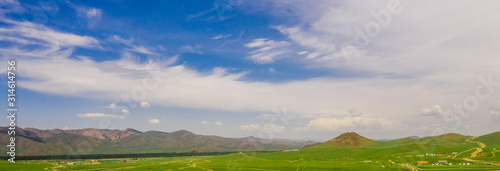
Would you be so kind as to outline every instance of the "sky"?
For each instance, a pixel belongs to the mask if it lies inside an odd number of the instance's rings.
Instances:
[[[191,131],[197,134],[230,137],[258,136],[264,138],[280,138],[325,141],[345,132],[355,132],[372,139],[392,139],[410,136],[430,136],[453,132],[468,135],[482,135],[500,130],[500,28],[500,2],[459,0],[427,1],[389,0],[363,1],[298,0],[284,1],[257,0],[159,1],[96,1],[43,0],[39,1],[5,0],[0,2],[0,59],[5,67],[0,71],[7,75],[7,60],[17,60],[16,78],[18,113],[17,126],[44,129],[80,129],[84,128],[153,130],[171,132],[182,129]],[[1,119],[0,124],[7,127],[8,119]],[[1,84],[0,89],[8,90],[7,84]],[[7,97],[7,91],[1,91],[0,96]],[[7,82],[6,75],[0,81]]]

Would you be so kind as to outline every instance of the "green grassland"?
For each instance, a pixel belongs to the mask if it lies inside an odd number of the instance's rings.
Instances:
[[[8,168],[8,170],[295,170],[420,170],[500,170],[499,142],[498,133],[477,137],[465,136],[457,134],[446,134],[440,136],[416,139],[408,138],[391,141],[374,141],[353,133],[347,133],[321,144],[290,151],[272,152],[240,152],[223,155],[208,156],[142,158],[135,159],[129,158],[114,159],[58,160],[32,161],[18,161],[14,164],[4,161],[0,161],[0,168]],[[439,160],[446,160],[447,164],[437,164]],[[426,161],[429,163],[419,165],[416,161]]]
[[[61,160],[39,161],[18,161],[14,164],[4,161],[0,161],[0,168],[9,168],[9,170],[116,170],[219,170],[410,170],[400,165],[406,163],[413,164],[417,160],[426,160],[430,163],[436,162],[443,159],[453,163],[463,163],[467,162],[460,159],[450,159],[444,156],[436,157],[427,157],[419,158],[389,155],[388,157],[374,159],[372,155],[368,158],[363,156],[367,153],[354,153],[346,148],[340,148],[339,151],[335,150],[320,150],[316,148],[296,151],[266,153],[262,152],[248,153],[236,153],[218,156],[196,157],[145,158],[140,158],[136,160],[130,158],[118,159],[101,159],[97,160],[93,163],[83,163],[91,160]],[[476,169],[480,168],[485,169],[499,170],[500,166],[472,163],[471,165],[463,166],[457,164],[451,165],[420,165],[416,167],[424,169],[448,169],[452,170],[461,169]]]
[[[12,164],[5,161],[0,162],[0,168],[9,168],[9,170],[43,170],[47,168],[46,170],[123,170],[335,170],[360,170],[398,170],[403,167],[396,165],[392,165],[387,161],[378,163],[374,162],[366,163],[362,161],[352,160],[287,160],[268,158],[259,158],[252,156],[246,156],[253,154],[236,153],[222,156],[202,157],[161,158],[141,158],[136,160],[126,159],[101,159],[95,164],[84,164],[83,161],[29,161],[17,162],[16,164]],[[385,168],[380,167],[385,165],[389,165]],[[15,168],[9,166],[16,166]],[[123,163],[125,161],[128,163]]]

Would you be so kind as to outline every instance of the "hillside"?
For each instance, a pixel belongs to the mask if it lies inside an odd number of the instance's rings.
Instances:
[[[482,142],[486,144],[496,144],[498,146],[500,146],[500,132],[494,132],[496,133],[491,133],[486,135],[480,136],[476,139],[474,140],[477,141]],[[489,145],[491,146],[493,145]]]
[[[58,129],[48,130],[43,130],[32,128],[23,129],[18,127],[16,131],[17,138],[16,151],[18,155],[59,155],[98,154],[142,153],[186,152],[196,152],[249,151],[272,151],[294,149],[300,148],[313,142],[301,142],[286,140],[268,140],[252,137],[242,138],[238,139],[213,136],[198,135],[185,130],[181,130],[169,133],[156,131],[141,132],[133,129],[118,130],[96,129],[89,128],[85,129],[69,130],[62,130]],[[8,136],[6,127],[0,127],[0,143],[7,144]],[[6,155],[6,149],[1,149],[0,152]]]
[[[369,139],[358,134],[354,132],[347,132],[336,137],[321,144],[319,144],[319,146],[330,147],[334,147],[353,146],[359,146],[372,145],[377,144],[377,141]]]

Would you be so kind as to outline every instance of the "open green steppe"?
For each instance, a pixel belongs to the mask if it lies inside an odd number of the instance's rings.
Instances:
[[[407,138],[389,141],[377,141],[366,138],[350,131],[323,143],[295,150],[289,150],[278,152],[242,152],[216,156],[192,157],[148,158],[140,158],[136,160],[130,158],[116,159],[100,159],[93,163],[84,163],[92,160],[61,160],[39,161],[17,161],[15,165],[4,160],[0,162],[0,168],[9,168],[9,170],[129,170],[421,170],[500,170],[500,158],[496,153],[500,152],[500,132],[477,137],[454,134],[446,134],[438,136],[423,138]],[[453,165],[434,165],[440,160],[445,160]],[[428,161],[429,164],[417,165],[417,161]],[[432,157],[428,154],[438,154]]]

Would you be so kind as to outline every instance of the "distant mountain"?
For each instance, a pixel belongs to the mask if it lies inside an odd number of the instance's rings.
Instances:
[[[342,134],[335,138],[327,141],[319,145],[324,146],[332,146],[336,147],[341,146],[357,146],[372,145],[377,143],[377,141],[369,139],[358,134],[354,132],[349,132]]]
[[[26,128],[24,129],[19,129],[23,132],[19,133],[22,135],[27,133],[31,133],[38,136],[38,137],[43,138],[51,137],[58,134],[72,134],[92,137],[94,138],[106,140],[110,141],[113,140],[118,140],[127,137],[136,133],[140,133],[142,132],[132,129],[118,130],[98,129],[86,128],[88,129],[66,130],[57,129],[47,130],[42,130],[34,128]],[[1,127],[0,131],[4,132],[5,127]]]
[[[71,155],[96,154],[146,153],[177,152],[196,152],[249,151],[270,151],[296,149],[316,142],[306,141],[276,140],[268,140],[254,137],[238,138],[227,138],[216,136],[197,135],[187,130],[181,130],[169,133],[156,131],[141,132],[133,129],[118,130],[98,129],[86,128],[88,129],[66,130],[57,129],[47,130],[42,130],[34,128],[27,128],[23,129],[18,127],[16,130],[16,150],[17,154],[22,156],[33,155]],[[0,127],[0,144],[7,144],[8,140],[7,127]],[[6,156],[6,148],[1,148],[0,153]]]

